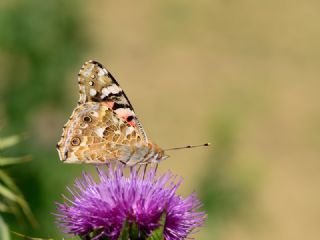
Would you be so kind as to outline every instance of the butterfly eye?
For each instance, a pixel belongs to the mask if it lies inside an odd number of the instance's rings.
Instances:
[[[89,116],[86,116],[82,119],[86,122],[91,122],[92,120],[93,119]]]
[[[71,142],[71,143],[73,146],[77,146],[80,145],[81,141],[79,137],[74,137]]]

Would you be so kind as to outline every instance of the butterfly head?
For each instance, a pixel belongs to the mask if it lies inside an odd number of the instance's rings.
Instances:
[[[154,159],[150,162],[155,162],[157,163],[170,157],[168,156],[170,155],[166,155],[165,150],[164,150],[160,147],[158,145],[149,143],[149,146],[152,145],[152,154],[154,155]]]
[[[168,156],[162,148],[161,151],[160,151],[158,156],[157,159],[159,161],[165,160],[165,159],[169,158],[169,154]]]

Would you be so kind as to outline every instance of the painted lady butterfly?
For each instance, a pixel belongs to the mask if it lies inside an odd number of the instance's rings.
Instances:
[[[60,140],[57,145],[57,149],[59,153],[60,160],[66,163],[86,163],[99,164],[114,161],[120,161],[129,166],[154,162],[158,162],[168,157],[161,148],[149,141],[145,132],[136,116],[132,106],[124,92],[109,71],[96,61],[88,61],[82,66],[78,76],[80,91],[80,98],[77,106],[63,129],[63,133]]]
[[[115,161],[119,161],[126,165],[131,166],[142,164],[156,163],[168,157],[160,147],[148,140],[147,136],[134,111],[130,102],[122,89],[109,71],[98,62],[90,60],[81,67],[78,77],[80,90],[80,98],[77,106],[66,124],[65,124],[61,138],[57,145],[60,160],[66,163],[80,163],[103,164]]]

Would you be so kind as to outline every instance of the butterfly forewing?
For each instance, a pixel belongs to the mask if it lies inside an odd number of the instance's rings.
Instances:
[[[79,105],[88,102],[101,102],[105,104],[117,114],[121,118],[125,121],[130,125],[136,128],[137,130],[142,136],[145,142],[149,142],[148,141],[146,134],[136,115],[130,102],[124,92],[120,86],[108,70],[101,64],[95,61],[90,60],[83,65],[80,70],[79,75],[79,82],[80,94]]]

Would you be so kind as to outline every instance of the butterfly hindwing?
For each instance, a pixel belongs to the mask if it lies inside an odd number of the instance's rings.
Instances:
[[[90,60],[85,63],[81,68],[79,74],[79,78],[80,98],[78,104],[83,104],[87,102],[100,102],[104,104],[114,111],[116,114],[130,125],[136,128],[140,133],[145,141],[148,142],[146,134],[142,126],[137,118],[133,108],[129,100],[120,86],[115,79],[111,74],[103,65],[96,61]]]
[[[139,133],[134,127],[129,125],[115,114],[110,108],[102,103],[90,102],[79,105],[75,110],[74,110],[69,120],[64,127],[63,134],[57,146],[60,157],[65,163],[81,162],[92,163],[96,164],[109,162],[115,160],[119,160],[125,162],[132,156],[132,152],[130,150],[130,146],[139,146],[140,155],[146,154],[148,150],[147,144],[143,141],[143,137]]]

